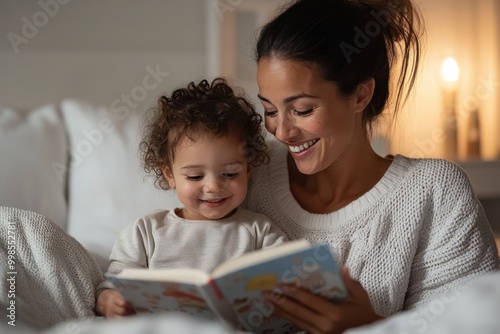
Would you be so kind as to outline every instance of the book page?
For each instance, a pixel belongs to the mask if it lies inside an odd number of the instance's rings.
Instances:
[[[281,257],[255,264],[219,277],[215,280],[221,292],[234,311],[239,322],[244,329],[253,333],[294,333],[299,330],[287,321],[273,314],[273,308],[263,299],[262,291],[279,291],[279,284],[284,283],[296,285],[320,295],[330,300],[341,300],[347,297],[347,291],[342,280],[339,267],[332,255],[328,245],[315,245],[291,254],[287,253]]]
[[[227,274],[233,271],[237,271],[243,268],[259,263],[269,261],[273,259],[281,257],[285,255],[309,248],[311,247],[311,243],[306,240],[289,241],[277,247],[268,248],[245,254],[237,258],[227,261],[216,268],[212,273],[212,277],[216,278]]]
[[[118,274],[115,276],[122,278],[151,281],[163,281],[180,282],[199,285],[207,284],[210,280],[210,276],[202,270],[194,269],[157,269],[153,270],[133,268],[125,268]]]
[[[169,311],[173,311],[191,315],[199,318],[213,320],[218,318],[218,312],[212,308],[212,302],[205,292],[205,287],[195,284],[171,281],[153,281],[149,276],[147,280],[137,279],[122,278],[112,275],[107,275],[107,277],[124,298],[131,303],[138,314],[143,313],[156,313]]]

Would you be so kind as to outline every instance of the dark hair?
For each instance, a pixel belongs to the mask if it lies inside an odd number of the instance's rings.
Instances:
[[[175,158],[175,149],[185,137],[195,140],[212,136],[237,135],[242,141],[241,149],[250,164],[254,167],[267,163],[269,159],[267,146],[261,131],[262,118],[255,110],[252,104],[241,94],[236,94],[224,79],[216,78],[211,84],[204,80],[196,84],[192,82],[185,88],[176,89],[170,96],[163,95],[159,98],[157,105],[149,110],[145,119],[143,139],[140,144],[140,148],[146,173],[154,173],[156,177],[156,185],[165,190],[169,189],[169,185],[162,172],[165,167],[170,167]]]
[[[406,99],[414,84],[421,51],[420,39],[422,23],[419,13],[410,0],[300,0],[295,2],[261,29],[256,49],[257,62],[263,58],[276,57],[287,60],[297,60],[319,65],[323,78],[336,82],[341,93],[347,95],[353,93],[359,84],[370,78],[375,78],[375,87],[373,97],[363,113],[363,123],[369,125],[382,113],[389,97],[390,75],[397,61],[401,56],[401,69],[399,74],[395,106],[395,112]]]

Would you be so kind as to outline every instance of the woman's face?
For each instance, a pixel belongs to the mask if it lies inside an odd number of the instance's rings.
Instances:
[[[350,151],[351,146],[361,136],[366,136],[362,130],[361,114],[366,104],[360,102],[356,92],[347,97],[340,94],[334,82],[323,79],[317,66],[291,60],[283,60],[273,57],[261,59],[258,64],[257,79],[259,87],[259,97],[265,110],[265,124],[268,131],[287,147],[301,173],[310,175],[321,171],[334,164]]]

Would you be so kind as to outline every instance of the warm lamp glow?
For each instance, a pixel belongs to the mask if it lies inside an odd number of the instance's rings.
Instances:
[[[442,65],[441,71],[443,82],[443,88],[444,124],[444,141],[443,141],[445,157],[449,159],[456,159],[458,154],[457,125],[456,111],[455,109],[456,105],[457,85],[459,77],[459,68],[457,62],[452,58],[450,57],[445,59]]]
[[[459,75],[459,68],[457,63],[453,58],[449,57],[444,60],[441,70],[443,79],[446,82],[452,83],[456,83],[458,81]]]

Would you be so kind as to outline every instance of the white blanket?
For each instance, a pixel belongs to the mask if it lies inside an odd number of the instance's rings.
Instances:
[[[344,334],[386,334],[391,333],[406,334],[500,334],[500,270],[482,276],[472,281],[467,285],[436,298],[425,305],[393,316],[384,321],[378,322],[372,325],[348,331]]]
[[[73,238],[68,235],[59,227],[43,216],[35,213],[7,207],[0,207],[0,272],[2,276],[0,283],[0,307],[2,311],[2,322],[12,322],[8,325],[17,325],[22,322],[38,329],[44,329],[61,322],[77,318],[97,318],[94,311],[95,301],[95,289],[104,278],[102,273],[93,257]]]

